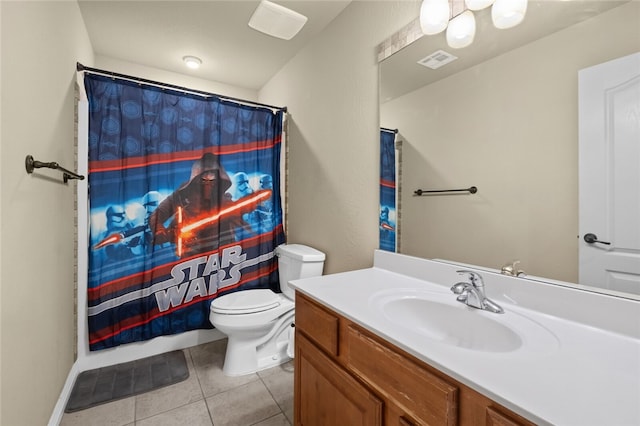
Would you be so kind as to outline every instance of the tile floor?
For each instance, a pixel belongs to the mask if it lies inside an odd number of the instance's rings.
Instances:
[[[290,426],[293,422],[293,361],[251,375],[240,377],[228,377],[223,375],[222,368],[226,346],[226,339],[189,348],[184,350],[190,374],[189,378],[179,383],[143,394],[72,413],[64,413],[60,426],[167,426],[171,425],[210,426]]]

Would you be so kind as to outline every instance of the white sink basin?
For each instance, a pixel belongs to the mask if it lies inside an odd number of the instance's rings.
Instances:
[[[505,314],[497,314],[472,308],[456,301],[456,297],[453,293],[449,294],[411,289],[400,289],[375,293],[370,299],[371,306],[380,312],[385,319],[411,333],[444,344],[467,350],[498,353],[518,351],[526,346],[537,352],[555,350],[558,346],[558,341],[552,333],[534,321],[505,307]]]

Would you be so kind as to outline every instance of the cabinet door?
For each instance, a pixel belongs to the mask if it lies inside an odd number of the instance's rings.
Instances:
[[[295,378],[295,395],[294,408],[295,426],[334,426],[338,425],[363,426],[373,426],[382,424],[382,412],[383,404],[377,397],[353,378],[316,347],[300,333],[296,333]]]

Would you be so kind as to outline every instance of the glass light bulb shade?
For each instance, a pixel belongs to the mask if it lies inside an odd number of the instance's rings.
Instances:
[[[496,0],[492,7],[492,20],[495,27],[501,29],[511,28],[521,23],[526,13],[528,1],[526,0]]]
[[[202,62],[199,58],[192,56],[186,56],[182,58],[186,66],[192,69],[196,69],[199,68]]]
[[[448,45],[452,48],[462,48],[470,45],[474,40],[476,29],[476,24],[474,14],[469,10],[467,10],[450,21],[447,28],[446,37]]]
[[[423,0],[420,11],[420,25],[422,30],[425,35],[433,35],[442,32],[447,26],[449,20],[450,14],[449,4],[448,0]]]
[[[495,0],[465,0],[465,3],[468,9],[474,11],[481,10],[493,4]]]

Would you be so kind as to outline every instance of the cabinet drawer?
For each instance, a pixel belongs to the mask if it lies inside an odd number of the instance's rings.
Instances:
[[[296,294],[296,307],[295,318],[296,330],[302,332],[311,340],[328,353],[335,356],[338,356],[338,333],[339,321],[337,317],[310,300],[299,294]]]
[[[457,386],[444,380],[428,371],[404,356],[373,339],[351,324],[346,330],[346,362],[349,369],[359,375],[381,393],[394,401],[413,417],[429,425],[457,425],[458,397],[459,390]]]
[[[486,408],[486,426],[529,426],[533,424],[521,418],[516,418],[516,414],[508,415],[497,410],[493,407],[490,406]]]

